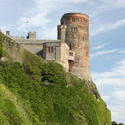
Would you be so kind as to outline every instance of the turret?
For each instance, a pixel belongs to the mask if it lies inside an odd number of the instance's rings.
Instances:
[[[10,36],[10,31],[6,31],[6,36]]]
[[[27,39],[36,40],[36,32],[28,32],[28,34]]]
[[[91,77],[89,65],[89,17],[87,15],[79,13],[67,13],[66,15],[65,13],[61,19],[61,25],[58,27],[64,26],[66,27],[65,31],[65,35],[59,34],[63,32],[59,32],[61,30],[58,30],[58,38],[60,39],[60,36],[66,39],[65,40],[65,41],[68,45],[70,49],[71,50],[75,52],[75,58],[74,62],[70,61],[69,60],[69,64],[70,72],[71,72],[79,77],[83,79],[90,80],[91,80]]]
[[[57,26],[58,34],[57,39],[62,40],[60,41],[65,42],[66,38],[66,30],[67,26],[65,25],[59,25]]]

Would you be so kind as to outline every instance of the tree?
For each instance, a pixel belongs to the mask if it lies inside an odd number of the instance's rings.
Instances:
[[[119,125],[114,121],[113,120],[112,125]]]
[[[123,123],[119,123],[118,125],[125,125]]]
[[[125,124],[121,123],[119,123],[119,124],[114,121],[113,120],[112,125],[125,125]]]

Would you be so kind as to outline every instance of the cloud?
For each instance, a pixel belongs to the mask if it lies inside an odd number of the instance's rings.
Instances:
[[[5,31],[4,32],[9,30],[9,32],[12,28],[13,27],[15,26],[11,24],[6,24],[8,25],[2,25],[0,28],[1,31]]]
[[[98,50],[104,48],[105,45],[103,43],[102,45],[98,45],[92,48],[92,50]]]
[[[64,1],[58,0],[32,0],[33,6],[32,5],[30,9],[28,6],[28,9],[24,11],[24,14],[21,10],[21,15],[19,14],[18,16],[19,18],[17,22],[15,22],[18,32],[26,32],[32,30],[38,30],[38,28],[41,29],[41,34],[45,34],[45,31],[43,31],[44,28],[48,28],[49,31],[49,27],[53,29],[56,27],[57,23],[55,22],[59,22],[59,17],[58,19],[53,17],[59,12],[59,13],[72,12],[74,11],[74,7],[75,7],[75,11],[83,12],[84,11],[92,17],[93,13],[96,15],[93,18],[98,21],[98,12],[100,13],[110,9],[116,8],[125,7],[124,0],[112,0],[108,1],[100,0],[99,2],[96,0],[62,0]],[[115,29],[118,27],[123,26],[125,22],[125,20],[124,19],[117,22],[114,23],[116,24],[104,24],[104,26],[100,25],[100,27],[94,27],[92,34],[94,36],[100,33],[101,33]],[[79,8],[82,4],[85,5],[84,9]],[[28,24],[25,22],[29,21],[30,23]],[[56,39],[56,32],[54,36]],[[27,4],[30,4],[30,2],[27,2]],[[76,8],[76,4],[78,5]],[[49,32],[48,36],[50,34]],[[97,23],[96,21],[95,23]],[[99,23],[98,24],[99,26]]]
[[[96,72],[93,72],[93,77],[94,81],[96,81],[98,85],[102,84],[107,85],[118,85],[125,86],[125,60],[121,61],[117,64],[118,65],[109,71],[105,72],[98,72],[100,73]]]
[[[92,51],[97,51],[102,49],[108,45],[107,43],[103,43],[105,44],[100,44],[96,45],[91,48]]]
[[[50,2],[55,3],[82,3],[89,2],[89,0],[62,0],[64,1],[56,0],[45,0],[47,1],[39,0],[34,0],[35,2],[42,3],[52,3]]]
[[[119,20],[115,22],[109,23],[108,23],[101,25],[95,29],[93,30],[91,35],[93,36],[97,35],[101,33],[108,32],[119,28],[123,26],[125,26],[125,19],[121,19],[123,20]]]
[[[90,15],[93,17],[95,17],[102,14],[102,13],[106,13],[105,12],[117,9],[121,9],[125,7],[125,1],[123,0],[103,0],[97,1],[99,0],[93,0],[93,9],[94,7],[93,11],[91,11]]]
[[[117,53],[121,54],[125,54],[125,50],[121,50]]]
[[[124,59],[120,61],[115,67],[108,71],[104,72],[93,72],[92,74],[94,83],[95,82],[97,86],[97,87],[99,90],[101,94],[103,99],[107,102],[108,106],[112,113],[112,116],[113,120],[117,121],[118,122],[125,122],[125,97],[124,99],[125,93],[125,59]]]
[[[43,36],[44,35],[46,39],[46,35],[47,36],[50,38],[56,38],[56,30],[55,30],[57,26],[57,23],[54,22],[59,22],[59,20],[57,21],[58,20],[54,18],[47,15],[56,15],[54,14],[58,12],[57,11],[68,9],[71,9],[72,4],[85,3],[89,0],[62,0],[64,1],[56,0],[33,0],[34,4],[34,8],[32,8],[27,12],[19,18],[18,25],[19,25],[18,28],[18,32],[24,31],[22,32],[30,31],[30,30],[32,31],[33,29],[37,29],[37,33],[39,30]],[[55,33],[53,32],[54,30],[55,32]],[[30,23],[25,23],[28,22]]]
[[[112,113],[112,117],[114,121],[125,123],[125,119],[124,121],[125,117],[125,111],[124,113],[125,109],[125,105],[124,107],[125,103],[125,101],[124,94],[125,96],[125,91],[123,89],[125,88],[121,88],[119,89],[114,89],[114,91],[112,91],[110,95],[108,100],[110,109],[111,109]]]
[[[110,54],[118,52],[118,49],[114,49],[110,50],[106,50],[95,52],[90,55],[90,58],[93,58],[99,56]]]
[[[113,8],[120,8],[125,7],[125,1],[123,0],[111,0],[109,1],[105,1],[103,2],[107,5],[110,5],[112,9]]]

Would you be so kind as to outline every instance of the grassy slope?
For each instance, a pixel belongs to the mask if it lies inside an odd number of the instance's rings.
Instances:
[[[107,125],[111,125],[111,117],[110,112],[106,107],[103,101],[99,95],[99,103],[96,99],[94,94],[92,90],[97,91],[95,87],[94,88],[94,83],[90,83],[92,87],[88,86],[89,83],[87,83],[70,74],[65,73],[61,65],[53,62],[46,63],[41,59],[25,50],[21,52],[21,57],[23,60],[23,66],[16,62],[9,61],[5,63],[0,62],[0,124],[5,125],[45,125],[103,125],[107,122]]]

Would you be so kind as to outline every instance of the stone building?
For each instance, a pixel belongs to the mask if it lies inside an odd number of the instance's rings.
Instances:
[[[13,38],[16,42],[20,44],[25,48],[33,53],[43,56],[41,57],[48,61],[50,60],[55,61],[59,63],[64,66],[65,71],[70,72],[75,75],[82,79],[84,79],[90,81],[91,81],[91,75],[89,65],[89,18],[87,15],[79,13],[68,13],[63,15],[60,22],[61,24],[57,26],[58,33],[57,35],[57,39],[59,40],[40,40],[36,39],[36,33],[34,32],[29,32],[27,37],[26,39],[23,37],[19,37]],[[9,35],[9,33],[7,30],[7,35]]]

